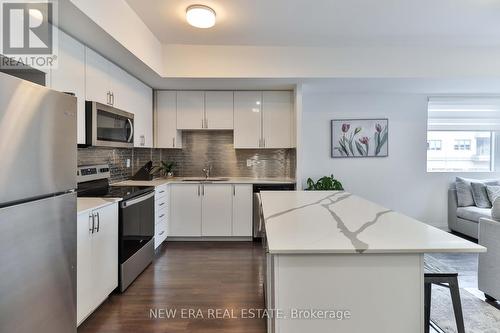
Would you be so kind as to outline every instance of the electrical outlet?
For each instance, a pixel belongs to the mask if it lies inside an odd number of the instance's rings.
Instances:
[[[131,160],[130,159],[126,159],[126,167],[129,168],[130,168],[131,164]]]
[[[253,160],[251,159],[247,159],[247,167],[249,167],[253,166]]]

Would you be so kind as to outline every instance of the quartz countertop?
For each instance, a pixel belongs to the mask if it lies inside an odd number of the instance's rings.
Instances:
[[[86,212],[92,210],[107,206],[108,205],[118,202],[122,199],[120,198],[88,198],[84,197],[86,198],[77,198],[77,213],[78,215]]]
[[[372,202],[346,192],[334,191],[290,191],[284,192],[266,191],[261,193],[263,214],[269,251],[276,254],[327,253],[351,254],[372,253],[397,253],[486,252],[485,248],[404,215],[380,206]]]
[[[174,184],[195,182],[192,179],[199,179],[204,177],[174,177],[172,178],[160,178],[154,179],[150,181],[145,181],[129,180],[116,183],[112,184],[114,186],[155,186],[155,187],[174,183]],[[257,178],[235,177],[221,177],[228,180],[220,181],[209,182],[207,183],[228,184],[295,184],[296,180],[289,178]]]

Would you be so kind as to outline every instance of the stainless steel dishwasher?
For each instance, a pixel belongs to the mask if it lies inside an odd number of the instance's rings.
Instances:
[[[296,189],[296,183],[275,183],[271,184],[254,184],[253,187],[253,238],[263,238],[263,222],[260,217],[261,202],[260,193],[262,191],[292,191]]]

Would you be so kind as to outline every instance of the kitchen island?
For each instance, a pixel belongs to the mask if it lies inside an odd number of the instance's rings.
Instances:
[[[465,252],[485,252],[485,248],[346,192],[298,192],[262,192],[262,216],[265,222],[267,259],[266,271],[266,304],[273,314],[268,322],[268,332],[290,333],[299,332],[324,333],[329,332],[356,333],[360,332],[383,333],[391,332],[424,333],[424,272],[423,259],[424,253]]]

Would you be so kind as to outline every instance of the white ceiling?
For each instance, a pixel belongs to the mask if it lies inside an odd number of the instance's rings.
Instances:
[[[445,46],[500,45],[500,0],[199,0],[126,0],[129,4],[162,42],[166,44],[241,45],[306,46],[349,46],[390,45],[397,46],[416,45],[420,46],[435,45]],[[217,13],[217,25],[211,29],[197,29],[188,25],[185,20],[185,9],[190,5],[199,3],[211,6]]]

